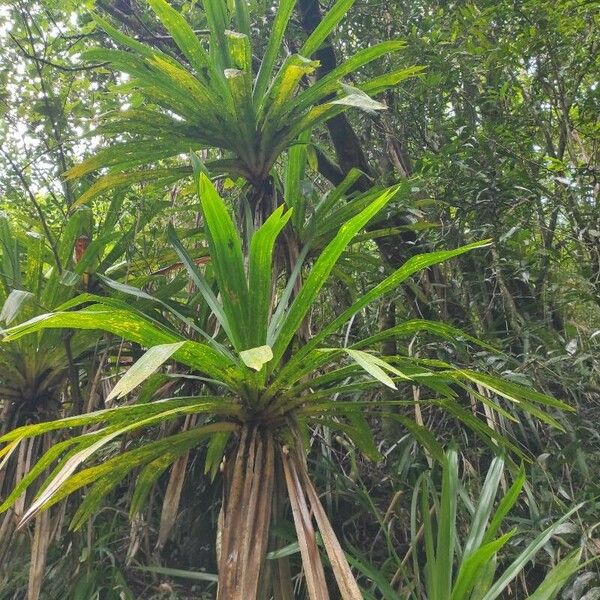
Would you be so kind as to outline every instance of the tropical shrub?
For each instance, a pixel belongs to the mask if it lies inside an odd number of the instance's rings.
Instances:
[[[336,318],[305,342],[297,334],[344,250],[375,215],[397,194],[397,186],[382,191],[343,225],[318,256],[294,295],[303,264],[298,263],[282,289],[273,277],[273,256],[276,239],[292,215],[281,205],[253,235],[245,256],[242,242],[225,205],[204,173],[198,172],[199,191],[216,291],[175,239],[177,250],[218,325],[212,333],[193,327],[201,341],[183,337],[174,327],[150,317],[123,301],[85,294],[58,311],[38,317],[6,331],[7,343],[46,329],[106,330],[149,349],[114,387],[109,399],[125,396],[171,357],[206,379],[202,395],[120,406],[42,424],[27,425],[3,436],[2,456],[14,452],[23,441],[47,431],[85,426],[95,427],[51,447],[1,506],[6,511],[49,466],[55,465],[23,518],[24,523],[82,487],[91,485],[71,524],[80,527],[103,499],[132,469],[141,467],[131,507],[132,515],[140,511],[153,482],[176,460],[196,445],[207,442],[206,471],[214,476],[221,465],[224,470],[224,495],[219,531],[219,598],[254,598],[261,589],[277,588],[290,597],[289,568],[264,569],[272,514],[283,509],[278,499],[286,489],[298,537],[309,596],[314,599],[329,597],[312,521],[314,517],[343,599],[362,596],[308,474],[306,452],[310,428],[321,423],[345,435],[370,457],[378,457],[365,414],[381,414],[393,406],[414,405],[414,401],[398,399],[362,400],[361,393],[382,385],[395,391],[399,384],[419,385],[431,395],[420,400],[440,407],[475,430],[492,447],[512,444],[462,407],[458,391],[476,383],[557,427],[545,408],[567,408],[561,403],[520,385],[445,363],[406,356],[378,356],[371,351],[378,341],[426,330],[445,337],[470,337],[451,327],[424,320],[409,321],[345,347],[323,347],[324,342],[358,312],[424,268],[485,245],[477,243],[453,250],[415,256],[359,298]],[[158,440],[150,439],[111,458],[77,472],[78,467],[100,455],[107,444],[137,430],[148,428],[184,415],[200,415],[199,425]],[[430,432],[405,418],[404,423],[438,460],[444,455]],[[491,399],[485,399],[489,407],[506,412]]]
[[[422,589],[427,600],[493,600],[500,597],[541,549],[580,506],[576,506],[545,529],[534,539],[497,575],[501,552],[517,532],[516,527],[502,535],[498,535],[507,515],[516,503],[525,482],[524,471],[520,471],[511,487],[506,490],[496,508],[494,504],[504,472],[504,460],[500,457],[494,458],[482,486],[478,500],[473,506],[471,521],[467,525],[468,536],[462,541],[457,525],[458,509],[461,499],[457,451],[449,450],[444,457],[441,491],[440,496],[433,490],[429,474],[424,473],[414,493],[412,527],[414,540],[422,539],[426,563],[422,572],[418,566],[418,553],[414,551],[416,589]],[[549,600],[556,597],[568,581],[580,568],[581,549],[576,547],[550,569],[544,581],[527,598],[531,600]],[[419,513],[422,524],[422,537],[417,520]]]
[[[254,52],[247,4],[239,1],[230,6],[220,0],[204,0],[203,5],[209,33],[207,49],[183,17],[164,0],[149,0],[149,4],[177,46],[180,55],[175,57],[127,36],[96,15],[95,20],[114,41],[129,51],[96,48],[86,51],[84,58],[110,65],[131,77],[130,86],[143,100],[142,106],[109,114],[100,130],[105,136],[115,138],[117,142],[69,170],[67,177],[78,177],[108,167],[110,172],[102,176],[80,197],[79,202],[85,202],[108,189],[141,181],[159,180],[166,184],[191,175],[190,166],[159,166],[153,169],[133,170],[136,166],[153,164],[168,158],[203,149],[218,149],[222,156],[206,161],[211,173],[245,178],[255,189],[251,207],[267,215],[275,208],[267,197],[272,191],[268,181],[275,162],[282,152],[298,142],[298,136],[353,106],[372,111],[386,107],[370,98],[368,94],[378,94],[419,72],[421,68],[411,67],[397,69],[354,86],[344,84],[342,80],[353,75],[363,66],[405,47],[402,41],[385,41],[359,51],[317,82],[309,80],[320,64],[311,58],[350,9],[353,0],[338,0],[297,52],[277,62],[284,49],[284,35],[296,4],[295,0],[284,0],[279,3],[263,56],[254,74]],[[123,134],[131,138],[123,141]]]

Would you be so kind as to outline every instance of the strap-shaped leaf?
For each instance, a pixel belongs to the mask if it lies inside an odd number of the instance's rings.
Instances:
[[[13,233],[11,225],[8,217],[5,212],[0,212],[0,243],[2,247],[0,277],[7,295],[11,289],[22,287],[22,276],[19,259],[20,254],[19,249],[19,245],[16,237]]]
[[[381,455],[378,450],[373,435],[371,428],[361,412],[357,411],[348,411],[343,415],[352,422],[349,424],[321,416],[314,422],[323,424],[329,427],[333,430],[339,430],[346,434],[348,437],[363,454],[370,459],[376,461],[380,459]]]
[[[71,478],[74,472],[86,461],[113,440],[129,432],[144,428],[173,419],[177,417],[202,411],[203,406],[200,404],[194,405],[175,408],[144,418],[129,422],[123,426],[109,429],[91,444],[87,445],[68,457],[47,479],[32,504],[23,516],[21,524],[27,523],[46,503],[51,503],[54,496],[59,493],[64,483]]]
[[[345,352],[359,365],[367,372],[376,379],[388,387],[393,389],[397,389],[395,384],[391,377],[385,371],[389,371],[402,377],[408,379],[405,375],[381,359],[369,353],[358,350],[346,349]]]
[[[433,402],[432,404],[438,405],[452,415],[478,435],[480,439],[486,443],[492,451],[497,452],[499,447],[504,448],[515,454],[521,458],[525,458],[523,452],[505,436],[496,430],[491,428],[483,421],[475,416],[471,411],[464,408],[457,402],[452,400],[445,399]]]
[[[508,567],[503,573],[495,582],[488,592],[483,596],[482,600],[495,600],[506,588],[521,572],[523,568],[550,539],[561,524],[568,520],[574,513],[580,509],[582,505],[577,505],[538,535]]]
[[[353,168],[348,171],[341,183],[327,193],[318,204],[315,209],[314,217],[317,221],[322,219],[332,211],[336,209],[336,205],[343,199],[348,191],[355,184],[357,180],[367,175],[357,168]],[[317,222],[314,227],[315,228],[320,224]]]
[[[251,32],[250,29],[250,21],[248,8],[248,4],[247,0],[235,0],[236,21],[238,25],[239,31],[249,37]]]
[[[287,118],[291,123],[289,127],[284,130],[285,135],[280,134],[281,140],[278,152],[282,149],[288,146],[304,131],[324,123],[335,116],[344,112],[347,108],[340,105],[335,105],[330,102],[321,104],[317,104],[304,113],[298,118],[291,116],[287,117],[283,114],[280,118],[282,122]],[[272,143],[270,137],[269,142],[275,145],[276,139]],[[265,146],[266,141],[262,142]],[[288,106],[292,103],[288,103]]]
[[[470,556],[476,549],[480,547],[484,538],[488,523],[493,514],[493,507],[504,468],[504,462],[503,457],[499,456],[494,458],[489,468],[480,492],[475,512],[472,519],[468,537],[465,543],[463,551],[463,561]]]
[[[253,325],[250,334],[249,343],[256,346],[266,343],[268,322],[272,298],[273,253],[277,238],[291,217],[292,210],[284,211],[284,206],[280,206],[275,210],[258,230],[253,235],[250,244],[248,271],[248,283],[252,296],[252,301],[249,306],[249,323]]]
[[[203,0],[203,6],[209,28],[211,32],[211,60],[216,61],[219,69],[223,70],[230,67],[225,34],[227,27],[227,10],[226,3],[221,0]]]
[[[276,60],[281,48],[285,32],[297,0],[280,0],[279,4],[271,30],[267,47],[265,54],[261,62],[254,89],[254,96],[255,102],[259,102],[265,93]]]
[[[187,22],[179,12],[173,8],[164,0],[148,0],[149,4],[171,36],[197,73],[201,78],[205,68],[211,68],[211,61],[209,56],[196,35]]]
[[[524,468],[522,464],[514,481],[509,489],[503,496],[487,527],[483,540],[484,543],[491,541],[496,535],[502,525],[504,519],[508,513],[516,503],[526,480]]]
[[[396,186],[385,191],[369,206],[340,228],[339,232],[323,251],[315,263],[306,279],[302,288],[292,304],[283,322],[280,330],[276,335],[273,349],[274,353],[274,362],[277,363],[301,324],[342,253],[356,235],[397,193],[398,187]]]
[[[437,531],[437,543],[435,565],[436,576],[433,582],[434,587],[436,591],[435,598],[441,600],[449,597],[452,585],[452,568],[455,548],[457,540],[456,531],[456,519],[458,492],[458,456],[456,450],[450,450],[447,454],[447,458],[443,471],[441,496],[439,510],[437,517],[438,524]]]
[[[379,43],[359,51],[323,77],[300,94],[292,104],[290,110],[302,112],[304,111],[338,89],[340,80],[369,63],[387,54],[398,51],[406,47],[406,43],[399,40],[392,40]]]
[[[309,129],[301,134],[297,143],[288,150],[286,168],[286,172],[284,182],[284,202],[293,210],[292,221],[294,228],[298,233],[303,231],[305,217],[307,196],[304,192],[302,185],[305,177],[307,161],[307,147],[310,142],[312,132]]]
[[[229,339],[233,339],[233,335],[230,324],[222,307],[206,279],[196,264],[189,255],[179,239],[172,224],[168,224],[167,229],[167,238],[172,245],[194,283],[197,287],[213,313],[224,330]]]
[[[260,99],[258,114],[259,122],[268,130],[272,131],[280,126],[278,119],[285,110],[287,104],[293,97],[302,78],[314,72],[318,65],[318,61],[311,61],[298,54],[293,54],[286,58],[264,97]]]
[[[225,70],[225,77],[229,94],[232,100],[237,127],[236,153],[243,159],[246,164],[251,165],[255,173],[258,168],[258,159],[256,151],[256,117],[252,100],[251,79],[249,73],[234,68]]]
[[[450,600],[461,600],[468,598],[485,568],[495,557],[498,553],[515,534],[517,530],[513,530],[499,538],[479,547],[467,556],[463,557],[458,571]]]
[[[75,207],[85,204],[107,191],[129,186],[135,183],[155,181],[160,181],[165,185],[172,183],[190,175],[191,173],[191,168],[187,167],[158,168],[120,173],[120,172],[110,173],[100,177],[82,194],[72,206]]]
[[[372,346],[392,337],[399,338],[412,336],[421,331],[427,332],[450,341],[465,341],[486,349],[492,352],[498,352],[498,350],[489,344],[471,335],[456,327],[440,322],[422,319],[414,319],[405,322],[386,330],[384,330],[353,344],[352,348],[374,347]]]
[[[325,327],[297,352],[280,373],[273,385],[277,389],[279,379],[285,379],[289,382],[295,380],[295,371],[308,354],[318,347],[321,342],[345,324],[350,318],[372,302],[395,288],[409,277],[423,269],[474,249],[487,246],[490,242],[486,240],[464,246],[454,250],[433,252],[419,255],[412,257],[403,265],[364,295],[359,298],[338,317]]]
[[[151,47],[138,41],[133,38],[126,35],[114,27],[106,20],[101,17],[96,13],[93,13],[92,16],[95,22],[118,44],[125,46],[147,58],[152,58],[156,56],[160,56],[176,64],[176,61],[158,49]]]
[[[151,84],[158,85],[170,94],[177,91],[180,96],[187,94],[190,102],[195,106],[195,110],[189,115],[203,126],[218,131],[219,124],[222,128],[227,124],[217,118],[227,107],[223,105],[223,99],[217,95],[210,85],[202,83],[185,69],[177,64],[173,64],[157,56],[151,63],[164,77],[150,82]]]
[[[104,307],[91,306],[76,312],[59,312],[41,315],[27,322],[7,330],[4,341],[10,341],[31,333],[47,329],[60,329],[64,328],[81,329],[94,329],[108,331],[146,347],[179,342],[184,342],[173,356],[176,360],[203,372],[227,385],[235,385],[233,378],[236,368],[232,360],[207,345],[196,342],[183,340],[173,333],[130,311],[120,310],[108,310]]]
[[[97,275],[102,282],[109,287],[119,292],[130,295],[137,298],[159,304],[169,312],[180,320],[182,324],[192,329],[198,333],[214,348],[218,351],[232,358],[233,356],[226,347],[219,343],[198,326],[196,324],[193,319],[187,317],[175,308],[171,304],[151,295],[144,291],[131,285],[122,283],[101,275]],[[105,299],[101,297],[95,297],[97,302],[104,303]],[[193,266],[196,267],[195,263],[187,256]],[[170,223],[167,227],[173,229]]]
[[[112,145],[99,151],[91,157],[71,168],[68,172],[68,179],[77,178],[99,169],[108,167],[112,169],[122,170],[152,162],[187,152],[191,148],[197,148],[199,144],[196,138],[181,136],[162,137],[156,136],[152,139],[138,140]]]
[[[163,454],[147,464],[142,470],[138,476],[135,486],[130,505],[130,519],[141,513],[146,503],[149,494],[153,485],[168,468],[183,454],[188,450],[185,446],[181,449],[176,446],[171,448]],[[95,494],[93,489],[86,496],[79,508],[71,523],[71,529],[77,529],[81,518],[85,518],[86,515],[94,512],[88,502],[89,495],[99,497],[101,494]],[[103,481],[102,478],[94,487],[102,485]],[[109,485],[113,482],[109,480]]]
[[[205,438],[217,432],[237,430],[237,426],[232,423],[217,423],[194,428],[142,446],[133,450],[118,455],[98,465],[87,468],[63,481],[43,503],[36,502],[25,514],[28,519],[32,518],[37,512],[45,510],[84,486],[89,485],[103,477],[108,477],[110,481],[115,479],[119,481],[129,472],[133,469],[147,463],[175,447],[183,451],[195,446]],[[21,523],[25,522],[25,516]]]
[[[227,443],[231,436],[231,432],[228,431],[224,432],[219,432],[213,435],[208,446],[206,456],[204,473],[206,474],[210,473],[211,481],[215,478],[224,456]]]
[[[185,342],[178,342],[174,343],[158,345],[151,348],[137,361],[127,370],[126,374],[122,377],[111,391],[106,399],[107,401],[125,396],[143,382],[167,361],[176,351],[180,349]]]
[[[6,433],[0,438],[0,442],[18,441],[53,431],[98,424],[109,425],[115,425],[168,411],[174,408],[193,406],[202,411],[225,415],[237,415],[240,411],[239,405],[221,396],[195,396],[191,397],[170,398],[148,403],[120,406],[65,418],[46,422],[25,425]],[[0,453],[1,458],[4,449]]]
[[[333,6],[322,18],[319,24],[309,36],[300,50],[300,54],[307,57],[311,57],[316,52],[333,30],[345,16],[353,5],[355,0],[337,0]]]
[[[255,325],[248,321],[248,289],[244,266],[240,237],[223,201],[206,175],[199,173],[199,190],[202,209],[206,224],[206,234],[208,239],[213,266],[218,283],[224,310],[231,328],[232,337],[231,341],[238,352],[249,346],[250,330]]]
[[[370,95],[376,95],[388,89],[397,85],[407,79],[422,74],[425,68],[420,66],[413,66],[395,70],[384,74],[357,85],[358,88]]]
[[[549,572],[543,581],[533,594],[529,595],[526,600],[555,600],[560,592],[571,577],[585,566],[595,560],[595,557],[588,561],[581,563],[581,548],[577,548],[569,554],[555,565]],[[592,597],[598,591],[591,590]]]
[[[511,401],[518,403],[525,400],[565,411],[573,412],[575,409],[569,405],[552,397],[522,385],[491,375],[477,372],[465,369],[457,371],[458,374],[485,387],[491,391]]]

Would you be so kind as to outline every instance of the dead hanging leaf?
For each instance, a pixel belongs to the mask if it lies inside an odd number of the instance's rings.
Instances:
[[[50,511],[44,511],[36,516],[34,534],[32,544],[32,550],[28,584],[28,600],[39,600],[42,589],[43,578],[46,564],[47,553],[49,545],[51,532],[50,515]]]
[[[292,509],[292,513],[297,534],[310,600],[328,600],[329,596],[322,564],[312,523],[310,512],[294,462],[293,454],[287,454],[282,451],[281,453],[289,499]]]
[[[243,470],[247,449],[248,428],[243,427],[240,440],[237,448],[232,472],[228,473],[228,479],[226,483],[226,496],[223,500],[223,506],[220,551],[218,559],[219,573],[218,599],[225,598],[225,592],[233,588],[235,576],[234,566],[237,561],[236,534],[240,526],[240,513],[237,509],[240,505],[243,486]]]
[[[174,525],[179,508],[180,502],[189,456],[189,450],[177,460],[172,466],[169,480],[163,501],[160,521],[158,538],[156,547],[159,552],[163,548]],[[184,431],[189,429],[196,421],[195,416],[191,415],[186,418],[185,424],[182,429]]]
[[[289,556],[285,555],[268,562],[276,563],[272,569],[272,590],[274,600],[295,600],[295,595],[293,586]],[[285,488],[285,480],[281,460],[276,460],[273,497],[272,518],[274,522],[280,522],[283,518],[285,514],[286,503]],[[287,541],[283,538],[274,538],[274,547],[272,549],[275,553],[282,549],[280,544],[287,545]]]
[[[48,551],[52,534],[51,511],[45,511],[36,516],[33,539],[31,549],[31,559],[29,571],[28,590],[27,600],[39,600],[42,589],[42,585],[45,571]],[[38,448],[32,442],[29,446],[27,458],[27,471],[29,471],[32,459],[32,455],[35,447],[37,452],[41,451],[45,452],[51,447],[51,440],[48,435],[43,439],[42,448]]]
[[[341,594],[342,600],[364,600],[356,581],[352,573],[346,558],[316,491],[311,481],[305,468],[300,465],[300,470],[303,483],[328,556]]]

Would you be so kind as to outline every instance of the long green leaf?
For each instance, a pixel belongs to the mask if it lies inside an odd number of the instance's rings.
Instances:
[[[301,324],[342,253],[358,232],[394,197],[398,190],[397,186],[385,191],[369,206],[340,228],[339,232],[323,251],[313,266],[302,287],[287,313],[279,331],[276,335],[273,350],[275,363],[277,363]]]
[[[489,521],[492,516],[493,506],[504,467],[504,461],[502,457],[495,457],[488,471],[477,502],[477,507],[472,519],[468,536],[463,549],[463,561],[467,559],[469,555],[480,547],[484,538]]]
[[[133,450],[120,454],[98,465],[87,468],[67,479],[45,503],[40,506],[38,510],[45,510],[84,486],[89,485],[103,477],[114,473],[117,479],[121,479],[131,470],[153,460],[175,446],[182,450],[188,449],[197,445],[205,438],[215,433],[225,431],[236,431],[237,425],[230,423],[215,423],[191,429],[142,446]]]
[[[9,442],[28,438],[52,431],[98,424],[118,424],[138,419],[174,409],[193,406],[205,411],[223,415],[237,415],[240,411],[240,406],[221,396],[194,396],[190,397],[170,398],[148,403],[122,406],[96,411],[82,415],[78,415],[56,420],[30,424],[14,429],[0,437],[0,442]]]
[[[178,11],[173,8],[164,0],[148,0],[151,7],[167,30],[171,35],[174,41],[181,50],[199,76],[202,77],[204,70],[211,67],[211,61],[209,56],[192,29],[187,22]]]
[[[255,102],[259,102],[265,93],[276,60],[281,48],[285,32],[297,0],[280,0],[273,24],[270,33],[266,50],[260,65],[254,88],[254,96]]]
[[[446,462],[443,472],[441,499],[438,518],[437,544],[435,570],[436,574],[434,584],[437,600],[442,600],[447,598],[451,595],[454,554],[457,540],[456,533],[456,517],[459,481],[458,476],[458,454],[454,449],[447,452]]]
[[[249,307],[249,321],[252,325],[252,332],[250,332],[249,343],[254,346],[266,344],[269,314],[271,309],[272,294],[273,252],[277,238],[291,217],[292,211],[288,210],[284,214],[284,206],[281,206],[274,211],[260,228],[253,235],[250,243],[248,273],[248,282],[252,297],[252,301]]]
[[[303,112],[327,96],[339,89],[339,81],[363,66],[387,54],[397,51],[406,47],[406,43],[398,40],[390,40],[372,46],[359,51],[345,61],[299,95],[294,102],[290,109],[296,112]]]
[[[523,568],[550,539],[561,524],[565,522],[568,518],[581,508],[581,505],[577,505],[557,521],[551,525],[536,537],[514,561],[509,566],[481,600],[495,600],[519,574]]]
[[[241,246],[241,240],[223,201],[206,175],[199,173],[199,190],[202,209],[206,224],[206,232],[211,252],[212,262],[222,298],[223,306],[233,337],[231,341],[235,348],[239,351],[251,346],[251,328],[255,325],[248,320],[249,303],[248,298],[248,287],[244,267],[244,261]]]
[[[482,572],[504,546],[515,534],[515,529],[495,540],[481,546],[469,554],[469,556],[464,556],[457,575],[450,600],[463,600],[471,597],[469,595],[476,584]]]
[[[333,6],[322,18],[320,22],[304,43],[299,54],[310,58],[319,48],[333,30],[349,11],[355,0],[337,0]]]
[[[228,338],[232,340],[234,335],[227,317],[222,307],[209,284],[180,241],[173,226],[170,223],[167,227],[167,238],[172,245],[194,283],[198,288],[200,292],[218,321],[223,328]]]
[[[543,581],[533,594],[529,595],[526,600],[554,600],[570,578],[582,568],[581,561],[581,549],[577,548],[572,552],[556,564],[549,572]]]
[[[93,306],[74,312],[60,312],[41,315],[25,323],[6,330],[4,342],[8,342],[37,331],[61,328],[102,330],[110,332],[149,348],[161,344],[184,342],[174,355],[175,359],[229,385],[233,385],[236,367],[232,360],[207,345],[196,342],[183,340],[175,334],[130,311],[120,310],[108,310],[104,307],[97,308]]]
[[[440,263],[474,249],[483,247],[489,244],[487,240],[467,245],[454,250],[428,253],[419,255],[411,258],[397,270],[357,300],[351,306],[325,327],[297,352],[278,376],[273,386],[274,391],[284,383],[289,383],[295,381],[302,374],[303,370],[299,368],[308,354],[315,350],[322,341],[341,327],[354,315],[375,300],[394,289],[407,278],[427,267]]]
[[[505,517],[517,501],[525,482],[525,469],[521,466],[517,476],[511,486],[502,498],[495,512],[485,533],[483,541],[485,543],[491,541],[495,536],[499,530]]]

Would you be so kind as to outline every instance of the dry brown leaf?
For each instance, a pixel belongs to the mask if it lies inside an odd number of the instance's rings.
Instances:
[[[309,509],[296,470],[292,454],[281,452],[288,493],[290,501],[302,559],[309,596],[311,600],[329,600],[329,595],[317,545]]]

